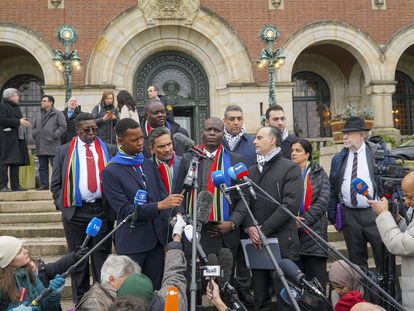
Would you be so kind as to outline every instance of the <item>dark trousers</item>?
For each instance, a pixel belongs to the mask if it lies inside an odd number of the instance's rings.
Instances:
[[[38,155],[39,165],[39,176],[41,185],[49,187],[49,162],[52,167],[53,163],[54,155]]]
[[[96,237],[92,238],[89,242],[88,247],[91,248],[104,238],[113,228],[113,222],[108,221],[105,217],[102,202],[90,203],[86,203],[82,202],[82,207],[77,208],[74,215],[69,222],[63,215],[62,218],[69,252],[75,251],[78,246],[81,246],[86,236],[86,228],[92,218],[97,217],[102,220],[102,226]],[[89,261],[87,260],[79,265],[71,275],[73,301],[76,305],[84,294],[89,290],[90,286]],[[104,262],[111,252],[112,238],[109,238],[90,256],[92,265],[93,281],[95,282],[100,281],[100,271]]]
[[[128,256],[140,265],[141,269],[141,272],[150,278],[153,284],[154,290],[159,290],[161,287],[162,280],[164,272],[165,257],[164,248],[160,243],[157,243],[156,247],[146,252],[141,253],[129,254],[125,254]]]
[[[250,289],[251,283],[251,272],[249,268],[247,268],[244,254],[242,246],[240,244],[237,250],[237,254],[235,264],[236,262],[236,283],[239,289],[240,288]]]
[[[373,213],[371,208],[357,209],[343,207],[343,225],[344,223],[343,231],[344,237],[348,251],[350,261],[359,266],[369,267],[367,262],[368,258],[367,242],[369,242],[372,248],[377,271],[382,263],[381,254],[382,241],[378,230],[375,221],[376,216]]]
[[[301,271],[306,275],[306,280],[311,281],[314,277],[319,281],[322,287],[324,295],[326,291],[327,277],[327,270],[326,268],[327,258],[321,257],[301,255],[300,258],[300,267]]]
[[[8,164],[0,164],[0,189],[6,188],[9,180],[8,175],[8,167],[10,171],[10,185],[13,190],[17,189],[20,186],[19,181],[19,167],[18,165]]]

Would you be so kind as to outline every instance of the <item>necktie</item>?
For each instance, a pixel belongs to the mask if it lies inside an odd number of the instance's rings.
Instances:
[[[94,157],[89,144],[85,144],[86,150],[86,154],[87,174],[88,190],[93,193],[96,192],[97,188],[96,173],[96,169]]]
[[[357,207],[357,193],[354,189],[352,185],[352,179],[353,181],[356,177],[357,178],[358,160],[358,154],[356,153],[354,153],[353,163],[352,168],[351,181],[350,190],[351,198],[351,202],[353,207]]]

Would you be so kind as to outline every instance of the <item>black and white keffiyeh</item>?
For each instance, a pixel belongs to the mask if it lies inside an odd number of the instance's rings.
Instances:
[[[225,138],[229,146],[231,152],[232,151],[233,151],[235,147],[241,138],[246,132],[246,130],[244,126],[243,127],[239,134],[235,135],[230,134],[225,127],[224,131],[225,137]]]
[[[274,157],[281,151],[281,149],[280,147],[276,147],[273,149],[266,155],[265,156],[257,154],[257,161],[259,168],[260,172],[262,170],[265,163],[268,162]]]

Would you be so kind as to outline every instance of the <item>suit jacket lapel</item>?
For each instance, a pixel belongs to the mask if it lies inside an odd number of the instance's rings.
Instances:
[[[374,198],[376,194],[377,185],[374,173],[374,166],[373,155],[371,150],[367,143],[366,146],[366,153],[367,163],[371,180],[373,184],[374,192]]]
[[[121,167],[129,173],[138,183],[141,187],[142,189],[146,189],[146,187],[142,179],[141,173],[140,175],[132,166],[121,165],[119,166]]]

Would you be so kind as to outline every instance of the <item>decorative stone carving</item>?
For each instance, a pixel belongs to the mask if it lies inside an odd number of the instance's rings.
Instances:
[[[146,21],[148,25],[154,25],[164,20],[179,20],[184,22],[184,24],[192,24],[199,9],[200,4],[200,0],[139,0],[138,4],[139,8],[143,11]]]

